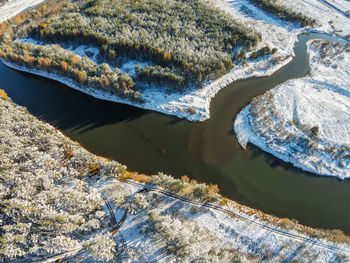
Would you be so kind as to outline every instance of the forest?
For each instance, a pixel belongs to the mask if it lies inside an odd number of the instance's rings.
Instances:
[[[201,0],[141,0],[137,1],[125,0],[76,0],[64,1],[50,0],[37,7],[29,10],[0,25],[0,55],[3,59],[29,67],[40,68],[47,71],[67,75],[81,84],[104,89],[129,98],[140,99],[140,89],[151,85],[169,88],[174,91],[182,91],[189,87],[200,87],[204,81],[216,79],[232,69],[234,65],[241,62],[238,55],[241,49],[253,50],[261,40],[261,34],[236,21],[230,16]],[[76,45],[89,45],[99,48],[99,63],[95,63],[86,57],[72,63],[75,54],[63,50],[57,43],[68,43]],[[133,60],[149,63],[146,67],[135,66],[135,76],[123,75],[118,68],[127,60]],[[21,44],[15,41],[22,38],[31,38],[42,41],[46,45]]]

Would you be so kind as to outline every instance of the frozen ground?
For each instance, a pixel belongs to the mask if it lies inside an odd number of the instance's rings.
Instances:
[[[342,179],[350,177],[350,88],[349,84],[350,80],[350,45],[333,43],[325,41],[315,40],[310,42],[308,50],[310,58],[311,72],[310,76],[300,79],[291,80],[256,98],[237,116],[234,126],[240,144],[244,147],[250,142],[284,160],[307,171],[322,175],[335,176]]]
[[[127,172],[122,165],[93,155],[49,125],[40,121],[28,113],[26,109],[0,97],[0,225],[0,262],[24,262],[22,261],[58,262],[63,259],[72,262],[170,262],[286,262],[294,260],[301,262],[346,262],[350,257],[350,238],[339,233],[316,230],[294,223],[289,220],[276,218],[238,204],[229,200],[221,199],[222,206],[205,202],[203,196],[195,190],[202,189],[203,185],[190,185],[183,183],[188,192],[178,195],[164,190],[164,186],[178,186],[181,181],[162,174],[153,176],[148,186],[128,180],[123,182],[119,180]],[[194,193],[197,197],[190,197]]]

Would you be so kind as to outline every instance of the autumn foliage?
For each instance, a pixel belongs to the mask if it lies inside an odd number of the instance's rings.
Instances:
[[[51,66],[52,60],[50,58],[46,58],[40,57],[39,59],[38,57],[38,61],[39,65],[43,68],[46,68],[50,66]]]
[[[68,67],[68,66],[67,62],[63,61],[61,61],[60,66],[61,64],[61,68],[65,73],[67,71]]]
[[[0,97],[5,100],[8,100],[8,98],[7,94],[4,90],[0,89]]]

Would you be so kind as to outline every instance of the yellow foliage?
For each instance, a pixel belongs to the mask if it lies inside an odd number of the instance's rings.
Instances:
[[[143,174],[136,173],[134,172],[127,171],[119,177],[120,181],[125,181],[127,179],[131,179],[141,183],[146,183],[146,184],[151,182],[151,176],[150,176]]]
[[[185,183],[189,183],[190,182],[190,178],[186,175],[185,175],[181,177],[182,182]]]
[[[13,50],[13,48],[11,46],[7,45],[7,50],[8,52],[12,52]]]
[[[81,57],[79,56],[74,56],[71,60],[71,64],[74,65],[76,65],[81,59]]]
[[[99,163],[93,162],[95,163],[89,163],[88,166],[89,171],[90,175],[94,176],[99,174],[100,172],[100,168],[98,164]]]
[[[71,148],[69,147],[67,148],[65,148],[63,152],[65,158],[70,159],[73,157],[73,153]]]
[[[193,63],[187,63],[186,62],[185,67],[189,70],[194,66]]]
[[[52,61],[50,58],[45,58],[42,57],[38,58],[38,61],[39,65],[43,68],[49,67],[51,65]]]
[[[24,61],[28,64],[34,64],[32,63],[36,60],[35,59],[34,57],[27,54],[25,54],[24,57]]]
[[[1,22],[0,25],[0,35],[4,34],[2,33],[5,32],[8,28],[8,27],[6,23],[5,22]]]
[[[110,84],[110,80],[108,78],[104,78],[103,81],[103,85],[105,86],[109,86]]]
[[[60,65],[61,63],[61,68],[63,71],[67,71],[68,65],[65,61],[61,61]]]
[[[0,89],[0,97],[5,100],[8,100],[8,98],[7,94],[4,90]]]
[[[219,188],[217,184],[213,185],[215,184],[210,184],[209,186],[209,190],[211,193],[218,194],[220,192]]]
[[[22,19],[19,15],[15,17],[15,20],[17,24],[20,24],[22,21]]]
[[[2,50],[0,50],[0,57],[5,58],[7,57],[6,53]]]
[[[86,81],[87,77],[85,72],[81,71],[78,73],[79,82],[82,83],[84,83]]]
[[[172,59],[172,55],[169,53],[165,52],[163,56],[163,59],[167,61],[170,61]]]

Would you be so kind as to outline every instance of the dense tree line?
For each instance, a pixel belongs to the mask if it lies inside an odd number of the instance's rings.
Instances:
[[[251,2],[259,7],[265,11],[273,14],[279,17],[284,20],[289,21],[295,22],[300,24],[303,26],[313,26],[316,24],[316,20],[302,14],[303,13],[293,11],[293,10],[275,2],[276,1],[268,0],[250,0]]]

